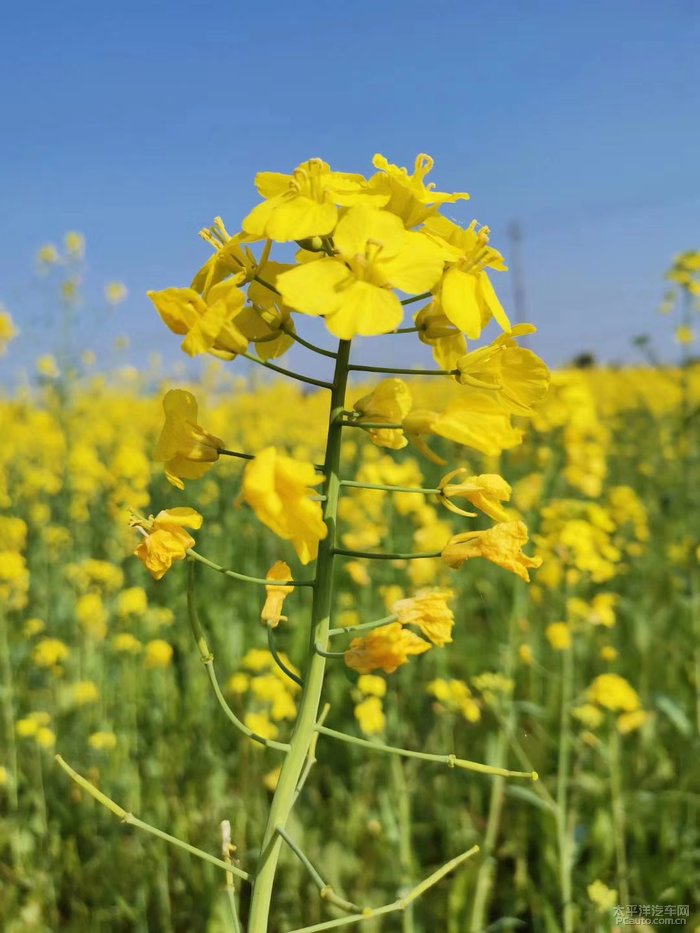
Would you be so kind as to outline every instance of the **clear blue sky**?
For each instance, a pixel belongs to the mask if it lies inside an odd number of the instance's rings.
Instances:
[[[208,252],[196,232],[220,213],[232,229],[256,200],[252,179],[257,169],[289,170],[310,156],[319,155],[341,169],[368,172],[375,151],[405,166],[422,150],[435,157],[438,188],[472,193],[462,217],[490,225],[494,244],[508,254],[507,225],[516,218],[523,228],[528,317],[541,327],[535,347],[555,365],[580,349],[594,350],[603,360],[630,357],[629,336],[653,330],[664,355],[674,354],[666,322],[655,319],[664,268],[674,252],[700,246],[700,4],[695,0],[513,0],[469,2],[244,3],[116,2],[15,2],[1,6],[0,193],[0,298],[16,316],[25,335],[2,365],[9,367],[51,344],[51,334],[35,330],[38,290],[31,284],[33,255],[40,245],[74,228],[87,234],[91,288],[118,277],[131,289],[128,301],[107,324],[97,307],[86,325],[87,336],[99,346],[101,330],[131,334],[137,363],[152,349],[176,358],[178,341],[162,327],[145,296],[146,289],[186,283]],[[498,277],[499,292],[510,303],[511,279]]]

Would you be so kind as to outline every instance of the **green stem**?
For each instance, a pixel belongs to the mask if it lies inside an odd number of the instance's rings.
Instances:
[[[502,777],[524,778],[535,781],[539,779],[536,771],[523,772],[513,771],[468,760],[456,758],[454,754],[443,755],[423,752],[387,745],[378,741],[371,741],[347,734],[322,725],[317,725],[316,728],[319,733],[345,742],[374,750],[404,757],[413,758],[444,764],[451,768],[457,768]]]
[[[218,448],[216,452],[220,455],[251,461],[255,459],[255,455],[237,451],[233,451],[225,448]]]
[[[333,628],[329,630],[328,635],[331,636],[342,634],[352,634],[358,631],[364,631],[373,629],[389,623],[396,620],[396,614],[391,614],[383,618],[360,624],[353,626]]]
[[[267,630],[268,648],[275,662],[285,675],[300,687],[303,687],[303,682],[297,675],[286,666],[277,652],[274,633],[274,629],[268,625]]]
[[[330,884],[326,882],[303,851],[287,833],[284,829],[278,827],[277,832],[301,862],[304,866],[318,889],[322,899],[347,912],[355,912],[361,909],[357,905],[337,895]]]
[[[311,377],[293,372],[285,369],[267,361],[262,360],[246,352],[239,355],[255,363],[287,377],[314,386],[328,389],[332,388],[332,384],[325,381],[316,379]]]
[[[330,622],[334,552],[336,533],[342,427],[337,421],[344,408],[350,349],[350,341],[340,341],[337,356],[332,388],[324,476],[324,520],[328,529],[327,537],[319,543],[310,628],[310,650],[298,715],[270,810],[261,846],[261,853],[253,887],[248,933],[266,933],[277,864],[282,841],[277,830],[285,828],[296,796],[296,790],[315,734],[325,671],[326,659],[312,650],[315,642],[326,643]]]
[[[216,698],[225,714],[235,727],[248,738],[264,746],[281,751],[288,751],[289,747],[286,743],[282,743],[258,735],[240,720],[231,709],[222,693],[213,664],[214,657],[209,647],[198,615],[195,598],[195,565],[193,561],[189,561],[188,576],[187,601],[188,613],[191,629],[203,663],[207,671]]]
[[[409,298],[402,300],[401,305],[406,306],[428,298],[432,298],[433,296],[432,292],[425,292]],[[404,328],[396,331],[396,333],[409,332],[413,330],[417,330],[419,328]]]
[[[407,368],[399,368],[379,367],[360,365],[354,365],[349,368],[354,372],[363,372],[387,374],[398,374],[428,376],[453,376],[458,375],[460,371],[458,369],[450,370],[421,369]]]
[[[412,836],[411,832],[412,818],[410,794],[401,760],[398,756],[392,756],[390,760],[393,794],[397,803],[398,817],[398,850],[400,875],[403,885],[409,887],[414,876],[414,859],[412,847]],[[402,933],[414,933],[415,929],[413,909],[410,904],[402,915]]]
[[[413,888],[406,896],[380,908],[365,908],[361,913],[296,929],[290,933],[317,933],[321,931],[366,921],[390,913],[405,909],[414,901],[452,871],[479,851],[479,846],[475,845],[467,851],[449,861]]]
[[[427,495],[438,494],[442,491],[438,488],[406,487],[378,484],[371,484],[354,481],[343,480],[340,485],[343,487],[347,487],[385,491],[395,493],[410,493]]]
[[[369,552],[340,548],[335,548],[333,553],[343,556],[357,558],[364,558],[380,560],[404,560],[427,559],[441,557],[442,551],[418,553],[387,553]]]
[[[284,586],[288,585],[297,586],[306,586],[311,587],[315,586],[315,580],[299,580],[279,581],[267,578],[254,577],[225,568],[206,558],[191,548],[187,553],[189,557],[208,567],[227,576],[246,582],[264,585]]]
[[[556,802],[557,806],[556,812],[557,834],[559,854],[559,876],[562,905],[563,927],[565,933],[573,933],[574,927],[571,872],[572,866],[572,854],[571,839],[569,835],[568,804],[568,794],[570,763],[570,736],[568,723],[573,687],[573,647],[562,652],[562,677],[558,761]]]
[[[617,863],[617,878],[620,904],[628,904],[630,900],[628,874],[628,868],[625,841],[625,813],[622,792],[619,737],[615,724],[612,723],[609,743],[610,765],[610,778],[613,832]]]
[[[136,817],[99,790],[81,775],[68,765],[60,755],[56,755],[55,759],[58,764],[71,778],[77,784],[99,803],[119,818],[123,822],[141,829],[218,867],[244,880],[249,880],[248,873],[227,862],[212,855],[160,830]]]

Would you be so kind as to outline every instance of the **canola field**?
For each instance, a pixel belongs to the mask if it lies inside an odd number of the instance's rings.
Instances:
[[[685,354],[679,367],[573,368],[551,372],[518,339],[537,347],[531,328],[510,325],[480,280],[480,326],[493,317],[504,333],[470,354],[462,338],[474,321],[452,322],[446,276],[498,270],[499,256],[473,226],[455,235],[443,218],[407,214],[415,204],[342,176],[344,214],[317,250],[297,217],[272,209],[283,176],[275,176],[247,221],[267,242],[301,240],[304,254],[291,269],[259,257],[217,223],[208,234],[216,253],[188,289],[167,289],[150,296],[168,327],[185,338],[185,352],[218,355],[196,385],[130,369],[96,375],[89,359],[66,368],[44,358],[34,383],[0,398],[0,687],[0,926],[11,933],[30,931],[302,931],[355,925],[370,932],[613,931],[626,911],[654,930],[664,916],[694,930],[700,894],[700,580],[700,442],[700,369],[690,356],[690,325],[678,329]],[[334,341],[306,384],[273,372],[250,378],[237,373],[234,356],[250,351],[270,369],[297,336],[289,312],[338,274],[344,241],[363,239],[366,263],[378,265],[375,242],[395,236],[394,219],[432,243],[400,240],[412,263],[419,248],[425,283],[388,282],[403,293],[435,291],[428,265],[440,266],[443,307],[433,298],[408,329],[430,346],[444,378],[344,364],[348,385],[328,434],[338,393],[338,360],[356,332],[346,304],[326,317]],[[685,255],[671,278],[683,302],[697,295],[697,254]],[[230,291],[235,262],[249,271],[248,306]],[[382,294],[387,317],[376,334],[388,341],[400,323]],[[492,361],[507,353],[515,368],[491,384]],[[455,256],[477,237],[477,272]],[[304,695],[318,687],[320,704],[305,727]],[[3,315],[0,336],[11,355],[12,323]],[[319,588],[328,604],[327,619],[316,617]],[[399,186],[387,160],[374,164]],[[312,575],[324,556],[333,573]],[[350,274],[375,287],[348,259]]]

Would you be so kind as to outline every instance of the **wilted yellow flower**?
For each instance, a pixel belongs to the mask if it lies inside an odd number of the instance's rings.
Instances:
[[[512,521],[498,524],[484,531],[465,532],[452,537],[441,553],[446,564],[453,569],[458,569],[466,560],[476,557],[482,557],[516,574],[524,580],[529,581],[528,568],[538,568],[542,562],[540,557],[531,558],[521,552],[521,547],[528,542],[528,534],[525,524],[519,521]]]
[[[286,621],[288,617],[281,615],[285,599],[294,591],[294,586],[285,586],[274,584],[265,586],[267,597],[261,613],[261,619],[269,628],[276,628],[280,621]],[[284,561],[276,561],[266,574],[266,579],[288,581],[292,579],[290,567]]]
[[[377,154],[372,159],[373,166],[381,172],[373,177],[372,182],[378,191],[388,190],[390,194],[386,209],[400,217],[407,228],[415,227],[437,212],[441,204],[470,199],[468,193],[444,193],[436,191],[433,182],[425,184],[425,179],[434,166],[434,160],[428,155],[422,153],[416,156],[413,173],[409,174],[407,169],[390,163],[383,155]]]
[[[606,709],[614,711],[633,712],[641,708],[641,701],[637,693],[627,680],[616,674],[607,673],[597,676],[587,690],[587,698],[589,702],[598,704]]]
[[[396,615],[400,624],[404,626],[412,625],[418,628],[423,635],[431,641],[433,645],[443,646],[452,642],[452,631],[454,624],[454,615],[446,600],[452,598],[454,594],[449,590],[424,590],[413,597],[397,601],[391,607],[391,612]]]
[[[167,392],[163,399],[163,407],[165,414],[165,422],[156,446],[154,457],[155,461],[164,463],[166,477],[170,483],[180,489],[184,489],[183,479],[197,479],[202,477],[219,458],[219,450],[225,446],[223,440],[203,429],[197,422],[198,404],[194,395],[187,390],[173,389]]]
[[[496,474],[483,474],[469,477],[467,469],[460,468],[449,473],[440,480],[439,487],[441,491],[440,500],[448,508],[455,513],[473,517],[474,513],[467,512],[453,505],[451,500],[455,498],[464,498],[490,517],[498,521],[506,521],[507,514],[500,501],[509,501],[511,496],[511,487],[503,478]],[[451,481],[457,477],[465,477],[456,484]]]
[[[300,560],[305,565],[317,557],[319,541],[326,537],[328,530],[323,520],[321,505],[310,498],[311,488],[322,480],[312,465],[279,454],[274,447],[268,447],[259,453],[246,467],[244,474],[242,496],[254,510],[258,519],[280,537],[291,541]]]
[[[515,415],[530,416],[543,401],[548,392],[550,380],[549,370],[542,360],[531,351],[518,346],[515,337],[534,332],[535,328],[527,323],[515,327],[507,334],[501,335],[490,345],[468,353],[457,362],[458,382],[484,391],[491,391],[505,410]]]
[[[361,731],[366,735],[377,735],[384,732],[386,724],[386,718],[383,711],[381,699],[377,696],[371,695],[365,698],[356,705],[354,711],[355,717],[359,724]]]
[[[571,630],[569,625],[564,622],[554,622],[546,627],[545,634],[552,648],[558,651],[564,651],[569,649],[572,643]]]
[[[321,258],[300,264],[278,276],[277,286],[286,304],[299,311],[314,316],[323,316],[331,333],[339,339],[349,340],[358,335],[369,336],[388,333],[398,327],[403,319],[404,309],[393,289],[412,294],[428,291],[438,280],[442,271],[444,251],[423,233],[407,231],[399,218],[389,212],[362,206],[349,208],[338,223],[333,240],[337,256]]]
[[[366,674],[379,669],[391,674],[400,666],[407,663],[409,656],[421,654],[430,649],[431,644],[401,626],[398,621],[375,629],[366,636],[352,640],[350,646],[345,652],[345,662],[347,666],[361,674]]]
[[[147,534],[134,553],[144,564],[153,578],[157,580],[161,579],[174,562],[183,559],[195,542],[184,527],[199,529],[202,523],[202,516],[192,508],[181,507],[159,512],[155,518],[144,519],[139,517],[132,518],[130,525],[146,530]]]
[[[32,656],[34,662],[38,667],[51,668],[67,659],[71,651],[65,643],[56,638],[43,638],[34,647]]]
[[[145,664],[147,668],[166,668],[171,664],[173,655],[173,649],[172,645],[162,639],[154,639],[145,644]]]
[[[412,407],[412,398],[409,388],[403,380],[396,378],[382,380],[370,393],[357,401],[352,408],[361,415],[356,423],[401,424]],[[375,428],[367,429],[372,442],[378,446],[395,450],[402,449],[408,442],[401,429]]]
[[[91,734],[88,739],[90,747],[98,751],[111,751],[117,746],[117,737],[114,733],[107,731],[98,731]]]

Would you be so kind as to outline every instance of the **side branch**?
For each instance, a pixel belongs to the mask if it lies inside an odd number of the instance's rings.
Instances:
[[[438,488],[405,487],[389,485],[364,483],[356,481],[342,480],[340,484],[343,487],[347,487],[385,491],[395,493],[407,493],[429,495],[438,494],[442,491]]]
[[[299,859],[307,870],[312,880],[318,889],[321,898],[331,904],[347,912],[355,912],[361,909],[355,904],[337,895],[330,884],[325,881],[303,851],[299,848],[286,831],[279,825],[276,829],[278,834]]]
[[[197,612],[195,598],[195,563],[190,560],[188,571],[187,606],[191,629],[200,654],[200,658],[205,666],[216,698],[226,716],[239,731],[248,738],[264,746],[285,752],[289,751],[289,745],[258,735],[236,716],[223,695],[213,664],[214,656],[210,650]]]
[[[206,558],[191,548],[187,552],[188,556],[218,572],[242,581],[252,583],[263,585],[288,586],[303,586],[314,587],[315,581],[311,580],[300,580],[279,581],[267,578],[254,577],[225,568]]]
[[[352,744],[377,751],[444,764],[451,768],[457,768],[496,776],[528,779],[534,781],[539,779],[537,772],[533,771],[523,772],[494,767],[481,763],[458,758],[453,754],[442,755],[389,746],[379,742],[371,741],[347,734],[319,724],[315,727],[319,733]]]
[[[180,848],[244,880],[249,880],[249,874],[233,865],[185,842],[141,820],[120,806],[67,764],[63,758],[57,754],[55,759],[59,766],[68,774],[70,778],[99,803],[119,818],[125,823],[132,825]]]
[[[335,548],[333,553],[343,556],[357,558],[363,558],[381,560],[404,560],[427,559],[441,557],[442,551],[431,552],[415,553],[392,552],[386,553],[359,551],[341,548]]]
[[[320,380],[290,371],[267,361],[262,360],[249,353],[246,352],[239,355],[255,363],[271,370],[285,376],[301,382],[323,388],[332,389],[332,384],[326,381]]]
[[[479,851],[479,846],[475,845],[470,849],[446,863],[418,884],[405,896],[387,905],[377,908],[365,908],[362,912],[349,916],[293,930],[291,933],[313,933],[361,922],[394,912],[403,910],[424,893],[440,881],[445,876]]]
[[[377,367],[361,365],[350,365],[349,370],[357,372],[415,375],[424,376],[452,376],[459,375],[459,369],[447,370],[401,368]]]

